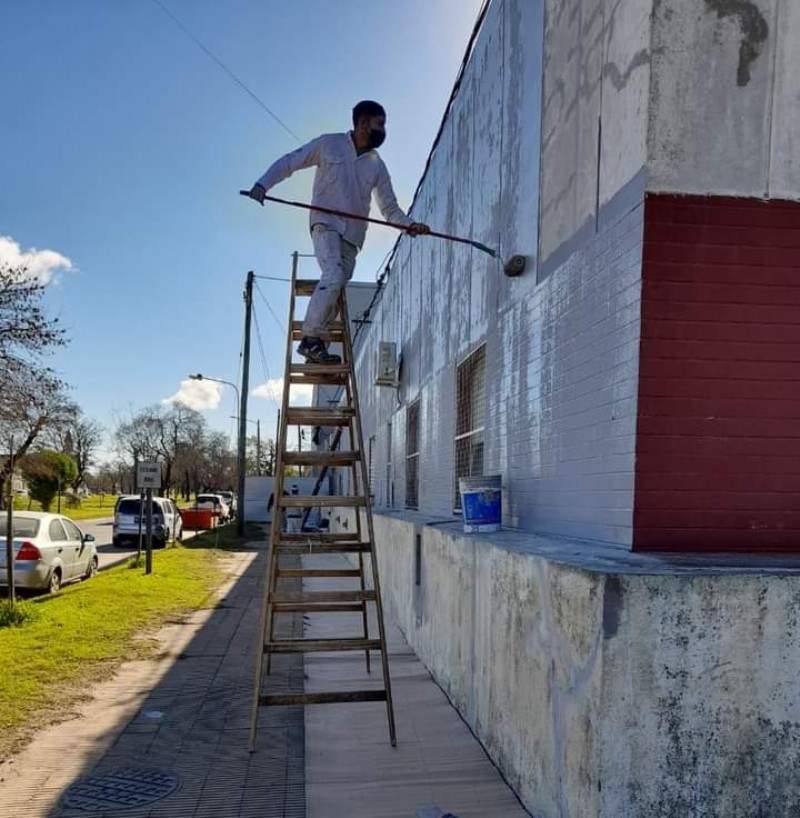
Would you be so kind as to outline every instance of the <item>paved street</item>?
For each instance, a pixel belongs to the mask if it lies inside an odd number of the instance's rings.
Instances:
[[[92,533],[95,537],[101,570],[123,562],[137,552],[137,546],[131,543],[116,548],[112,543],[112,529],[113,517],[92,520],[79,520],[75,523],[86,533]],[[183,539],[188,539],[194,536],[198,532],[185,530]]]

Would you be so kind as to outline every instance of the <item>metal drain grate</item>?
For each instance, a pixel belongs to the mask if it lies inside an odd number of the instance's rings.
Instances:
[[[70,787],[66,794],[64,804],[68,807],[91,812],[98,812],[104,810],[119,810],[137,807],[159,801],[176,791],[181,783],[178,775],[158,770],[125,768],[81,780]]]

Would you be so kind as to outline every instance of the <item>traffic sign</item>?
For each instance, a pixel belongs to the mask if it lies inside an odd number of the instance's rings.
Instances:
[[[137,488],[161,488],[161,463],[156,461],[152,462],[137,462],[137,471],[136,475],[137,481]]]

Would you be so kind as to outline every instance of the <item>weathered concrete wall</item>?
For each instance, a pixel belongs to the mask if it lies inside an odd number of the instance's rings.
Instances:
[[[540,259],[548,273],[597,229],[602,209],[644,168],[646,161],[647,111],[650,75],[650,4],[635,0],[552,0],[548,1],[543,74],[544,93],[542,134],[541,217]],[[546,263],[555,254],[554,262]]]
[[[658,191],[800,199],[800,113],[796,102],[800,84],[796,43],[800,37],[800,8],[789,0],[660,0],[653,4],[651,95],[649,122],[649,189]]]
[[[771,575],[722,562],[679,565],[609,547],[587,558],[585,550],[556,541],[504,533],[485,540],[432,526],[423,515],[378,516],[376,532],[385,607],[536,818],[678,818],[790,818],[800,813],[800,637],[797,629],[800,598],[798,567]],[[415,536],[421,535],[420,585],[415,585]]]

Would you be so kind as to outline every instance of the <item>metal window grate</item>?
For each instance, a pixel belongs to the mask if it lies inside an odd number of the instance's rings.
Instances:
[[[486,360],[484,344],[458,366],[456,376],[456,416],[454,506],[457,511],[461,511],[461,498],[459,490],[459,479],[463,477],[479,476],[483,474],[484,462],[484,435],[486,404],[485,377]]]
[[[419,425],[420,403],[418,399],[408,407],[406,421],[406,508],[417,509],[419,505],[418,500],[419,478]]]

